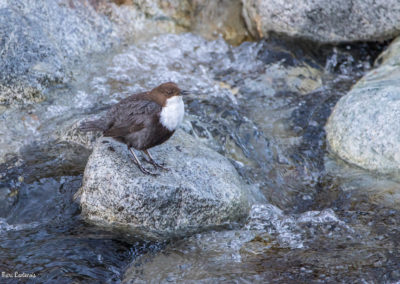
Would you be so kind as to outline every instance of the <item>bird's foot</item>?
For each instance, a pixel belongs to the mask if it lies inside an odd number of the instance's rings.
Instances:
[[[148,170],[142,166],[141,165],[137,167],[141,170],[142,173],[153,176],[155,177],[159,175],[158,173],[155,173]]]
[[[167,171],[171,170],[170,169],[166,167],[165,168],[165,163],[161,164],[160,164],[156,162],[152,159],[149,159],[143,158],[146,162],[150,164],[156,169],[161,169]]]
[[[146,158],[145,157],[145,161],[153,165],[153,166],[156,170],[157,168],[167,171],[169,171],[169,169],[163,166],[166,164],[159,164],[154,160],[152,156],[147,149],[144,150],[142,150],[144,154],[145,153],[147,155],[148,159]]]
[[[133,159],[133,160],[135,164],[140,170],[141,172],[145,174],[154,176],[158,176],[159,174],[151,172],[143,167],[140,162],[135,153],[131,148],[128,148],[132,155]]]
[[[153,168],[158,168],[163,170],[166,171],[170,171],[170,169],[166,167],[165,168],[165,164],[159,164],[153,161],[154,162],[149,162],[155,167]]]

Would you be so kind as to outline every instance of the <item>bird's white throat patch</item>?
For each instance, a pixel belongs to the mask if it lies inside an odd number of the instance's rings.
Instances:
[[[179,126],[183,119],[184,113],[184,104],[181,96],[175,96],[168,99],[167,98],[166,104],[162,109],[160,116],[160,120],[163,126],[167,128],[168,130],[173,131]]]

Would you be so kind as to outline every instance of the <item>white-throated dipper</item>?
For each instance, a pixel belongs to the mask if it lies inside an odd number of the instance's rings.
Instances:
[[[166,82],[150,91],[132,95],[122,100],[118,103],[112,106],[105,116],[93,121],[83,122],[79,129],[82,131],[102,131],[105,137],[111,137],[120,142],[125,143],[133,157],[135,163],[143,173],[155,175],[143,167],[132,148],[143,151],[148,157],[150,162],[155,168],[166,169],[161,165],[154,161],[148,150],[148,149],[161,144],[168,140],[173,134],[180,124],[184,115],[184,104],[181,96],[188,93],[183,91],[173,82]]]

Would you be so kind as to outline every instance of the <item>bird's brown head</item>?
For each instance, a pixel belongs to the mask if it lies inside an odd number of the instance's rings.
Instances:
[[[162,106],[166,105],[165,104],[168,99],[173,97],[187,94],[187,92],[180,89],[175,83],[171,82],[167,82],[162,84],[155,88],[151,90],[150,95],[153,99],[155,101],[161,105]]]
[[[175,96],[179,96],[181,91],[180,89],[175,83],[171,82],[166,82],[168,83],[164,83],[153,89],[151,92],[154,92],[158,94],[159,95],[165,96],[167,99],[172,97]]]

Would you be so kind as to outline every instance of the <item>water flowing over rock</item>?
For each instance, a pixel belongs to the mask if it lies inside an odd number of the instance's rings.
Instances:
[[[398,0],[360,0],[350,1],[346,0],[330,1],[321,1],[309,0],[305,1],[287,0],[263,0],[259,1],[253,0],[243,0],[243,14],[247,25],[251,33],[257,37],[268,37],[269,33],[274,32],[296,37],[306,38],[318,42],[326,43],[329,42],[346,42],[380,40],[392,38],[400,33],[400,8]]]
[[[400,58],[400,39],[396,39],[378,61],[382,61],[382,65],[371,71],[358,82],[347,95],[340,100],[335,107],[326,125],[327,139],[332,151],[345,161],[365,169],[386,174],[397,175],[400,171],[400,79],[400,70],[399,66]]]
[[[248,194],[233,166],[222,156],[198,142],[193,137],[180,130],[167,143],[155,148],[152,152],[157,160],[164,160],[171,169],[167,172],[160,172],[160,176],[155,178],[147,175],[143,175],[133,162],[125,145],[106,139],[101,139],[96,145],[86,167],[82,187],[79,193],[82,214],[85,220],[111,230],[119,230],[132,239],[137,238],[156,240],[162,240],[182,236],[207,229],[239,221],[248,214]]]

